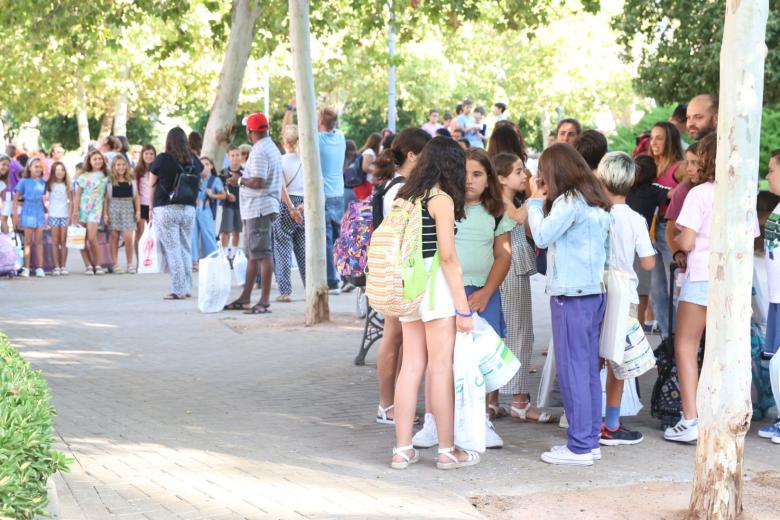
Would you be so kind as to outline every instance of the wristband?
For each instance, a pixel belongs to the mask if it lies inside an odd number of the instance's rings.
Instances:
[[[473,316],[474,312],[470,310],[468,313],[460,313],[456,308],[455,311],[456,316],[464,318],[469,318]]]

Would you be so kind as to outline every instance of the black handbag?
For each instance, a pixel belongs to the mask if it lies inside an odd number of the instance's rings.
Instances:
[[[186,169],[179,164],[180,170],[175,179],[173,189],[168,193],[170,204],[195,205],[196,203],[200,187],[200,175],[194,173],[194,164],[190,164]]]

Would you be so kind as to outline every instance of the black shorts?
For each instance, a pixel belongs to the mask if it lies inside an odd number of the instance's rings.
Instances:
[[[147,205],[141,205],[140,207],[140,211],[141,219],[142,219],[148,222],[149,220],[149,206]]]

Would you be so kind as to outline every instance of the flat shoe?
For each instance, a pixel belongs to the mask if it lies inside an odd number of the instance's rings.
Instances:
[[[169,294],[163,297],[164,300],[182,300],[186,298],[183,296],[172,293]]]
[[[247,310],[243,313],[249,315],[262,314],[271,313],[270,304],[260,304],[258,303]]]

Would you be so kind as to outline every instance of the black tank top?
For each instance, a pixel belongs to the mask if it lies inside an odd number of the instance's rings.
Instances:
[[[120,182],[112,186],[112,190],[111,192],[112,198],[132,198],[133,196],[132,185],[128,182]]]
[[[430,195],[422,200],[422,258],[432,258],[435,254],[437,250],[437,237],[435,220],[430,214],[428,210],[428,201],[434,197]],[[438,194],[449,197],[443,192],[439,191]],[[454,230],[457,235],[457,227],[454,225]]]

